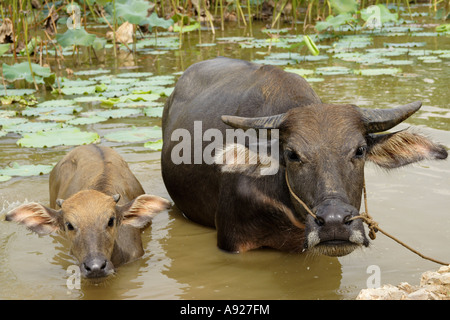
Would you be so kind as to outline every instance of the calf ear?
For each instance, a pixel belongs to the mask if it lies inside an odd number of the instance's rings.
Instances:
[[[395,168],[423,160],[447,159],[448,154],[445,147],[435,143],[429,139],[419,134],[408,131],[399,131],[399,132],[384,134],[370,135],[368,141],[369,147],[367,159],[384,168],[390,169]]]
[[[130,225],[137,228],[143,228],[147,226],[147,225],[157,213],[170,208],[170,202],[163,198],[156,196],[144,194],[139,196],[135,199],[124,205],[119,208],[122,213],[122,224],[126,225]]]
[[[60,225],[59,222],[61,214],[61,211],[55,210],[41,205],[37,203],[29,203],[20,206],[7,213],[5,217],[5,221],[14,221],[24,225],[31,230],[41,235],[49,234],[53,232],[58,230]]]

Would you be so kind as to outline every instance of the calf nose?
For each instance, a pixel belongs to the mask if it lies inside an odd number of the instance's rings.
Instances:
[[[102,257],[97,257],[99,256],[93,257],[89,257],[82,263],[81,270],[83,274],[86,278],[96,278],[105,277],[112,273],[113,270],[110,262],[106,258]]]

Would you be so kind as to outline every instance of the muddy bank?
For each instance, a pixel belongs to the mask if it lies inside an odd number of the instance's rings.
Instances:
[[[406,282],[403,282],[396,286],[390,284],[384,285],[380,288],[366,289],[361,290],[356,299],[359,300],[450,300],[450,266],[444,266],[435,271],[426,271],[421,276],[420,283],[417,287]]]

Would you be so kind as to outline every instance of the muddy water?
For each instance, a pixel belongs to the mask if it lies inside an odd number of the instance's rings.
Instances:
[[[217,250],[215,230],[203,227],[187,220],[174,208],[158,215],[142,236],[146,253],[140,260],[118,268],[115,276],[96,284],[81,280],[81,289],[73,288],[68,267],[76,263],[66,242],[59,236],[38,236],[16,224],[0,221],[0,299],[351,299],[370,282],[369,266],[376,266],[380,272],[380,283],[398,284],[403,281],[418,284],[421,273],[439,266],[415,255],[381,234],[372,242],[371,246],[341,258],[318,257],[283,253],[268,249],[252,251],[244,254],[230,254]],[[450,261],[450,216],[449,207],[450,185],[450,169],[448,161],[433,162],[429,161],[388,172],[367,164],[366,175],[370,212],[383,228],[423,253],[441,260]],[[447,58],[440,63],[427,64],[416,60],[412,66],[402,66],[404,76],[383,76],[365,77],[349,75],[324,76],[325,81],[311,84],[324,101],[334,103],[352,103],[367,107],[389,107],[416,100],[422,100],[425,106],[410,120],[398,128],[410,126],[450,147],[449,95],[450,63]],[[261,59],[257,51],[268,49],[241,49],[235,44],[219,44],[209,47],[194,46],[200,41],[197,33],[187,35],[187,41],[181,50],[174,50],[160,57],[140,55],[138,60],[124,59],[119,62],[118,68],[140,65],[139,71],[149,71],[157,75],[172,74],[182,71],[192,63],[220,55],[250,60]],[[102,139],[101,144],[114,147],[130,164],[131,169],[142,183],[146,192],[169,198],[161,177],[159,153],[143,148],[141,143],[113,143]],[[48,175],[22,178],[17,177],[0,184],[0,216],[24,202],[33,201],[48,204]],[[50,164],[56,162],[72,147],[56,147],[47,149],[21,148],[16,146],[17,135],[10,134],[0,139],[0,155],[1,167],[11,162]],[[86,130],[98,132],[101,136],[112,131],[133,126],[159,125],[161,120],[135,116],[86,126]],[[375,37],[373,47],[382,47],[384,42],[426,41],[426,49],[450,49],[448,37]],[[330,59],[323,62],[306,62],[297,67],[313,69],[317,67],[333,65],[351,65]],[[217,36],[246,36],[249,31],[232,25],[223,33],[219,31]],[[207,32],[202,32],[202,43],[208,43],[216,40]],[[97,67],[111,68],[112,62]]]

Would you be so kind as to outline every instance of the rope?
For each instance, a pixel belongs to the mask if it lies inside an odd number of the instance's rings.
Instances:
[[[369,231],[369,235],[370,239],[375,240],[376,238],[376,233],[379,231],[386,236],[390,238],[409,250],[416,254],[422,258],[442,265],[450,265],[450,263],[443,262],[426,256],[414,249],[409,246],[395,237],[385,231],[379,227],[377,222],[373,220],[373,219],[368,212],[367,194],[366,191],[365,181],[364,179],[363,186],[364,204],[365,208],[365,212],[360,213],[360,215],[353,217],[348,221],[351,221],[357,219],[361,219],[368,225]],[[285,177],[288,188],[291,194],[297,202],[299,202],[304,208],[313,218],[318,220],[320,218],[311,211],[307,205],[295,194],[290,185],[288,177],[287,170],[285,170]],[[293,224],[297,225],[296,223]]]

